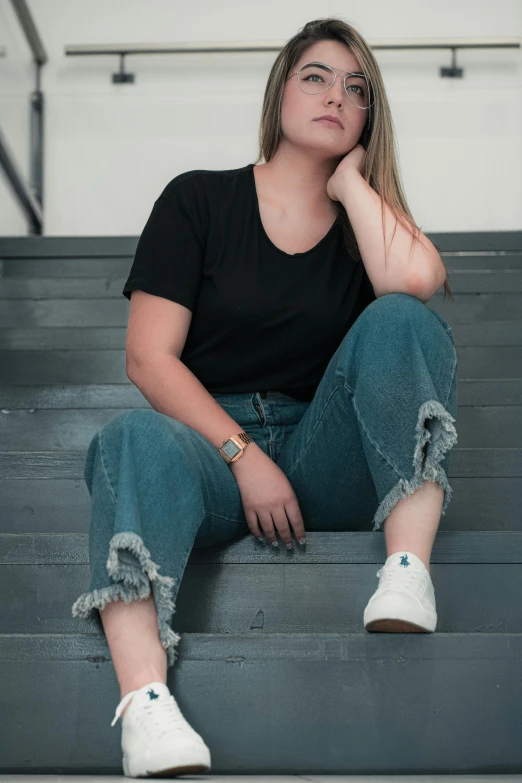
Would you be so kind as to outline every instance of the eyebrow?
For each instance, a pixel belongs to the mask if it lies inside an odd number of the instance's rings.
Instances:
[[[330,68],[334,68],[331,66],[327,66],[327,65],[317,61],[312,61],[312,62],[304,64],[316,65],[325,69]],[[334,69],[336,70],[340,70],[344,72],[346,74],[348,74],[356,76],[365,77],[365,74],[361,72],[356,72],[344,71],[344,69]]]

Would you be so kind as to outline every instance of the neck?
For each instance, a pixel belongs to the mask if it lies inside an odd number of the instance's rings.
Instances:
[[[263,176],[267,174],[274,188],[283,201],[287,203],[323,205],[333,208],[332,203],[326,192],[326,186],[329,179],[333,174],[342,157],[328,158],[315,158],[311,155],[309,150],[301,149],[287,144],[283,141],[270,161],[260,166],[263,170]]]

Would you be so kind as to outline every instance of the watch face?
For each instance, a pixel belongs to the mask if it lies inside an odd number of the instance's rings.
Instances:
[[[238,454],[242,450],[232,441],[228,439],[222,447],[223,452],[230,458],[232,458]]]

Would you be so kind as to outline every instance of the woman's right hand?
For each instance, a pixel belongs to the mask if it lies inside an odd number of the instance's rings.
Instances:
[[[274,525],[285,544],[293,544],[289,521],[297,539],[305,539],[305,532],[301,513],[294,490],[285,474],[267,454],[255,443],[251,442],[246,447],[242,456],[230,464],[230,468],[234,474],[240,491],[245,515],[250,532],[258,538],[264,533],[270,542],[277,541]]]

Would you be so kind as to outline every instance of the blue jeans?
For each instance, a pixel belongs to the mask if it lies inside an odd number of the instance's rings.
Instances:
[[[211,395],[237,423],[284,472],[296,494],[306,531],[382,530],[384,521],[398,501],[422,486],[425,480],[438,483],[444,491],[443,515],[453,493],[448,481],[450,450],[458,438],[454,425],[457,408],[456,353],[452,331],[444,319],[414,296],[396,293],[380,297],[369,305],[346,333],[328,365],[311,401],[300,401],[279,391]],[[89,537],[90,587],[72,606],[73,617],[95,618],[103,629],[98,613],[109,601],[121,598],[126,602],[147,597],[152,588],[157,610],[160,639],[167,652],[168,667],[175,663],[180,636],[170,627],[179,585],[192,549],[233,540],[250,534],[235,476],[214,445],[195,429],[152,409],[134,409],[118,415],[95,434],[88,449],[84,476],[92,499]]]

